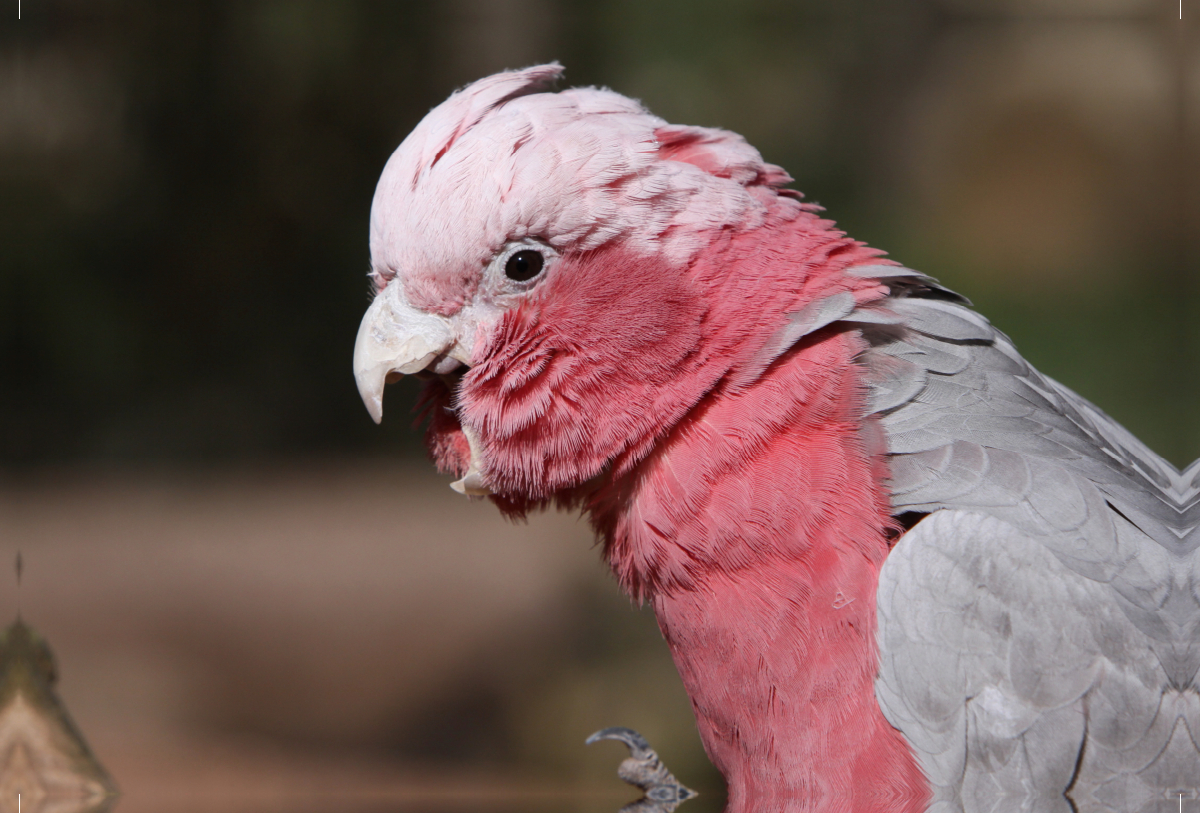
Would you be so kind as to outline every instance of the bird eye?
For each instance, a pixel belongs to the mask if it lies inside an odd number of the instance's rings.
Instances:
[[[530,280],[537,276],[542,270],[545,262],[542,254],[535,250],[520,250],[506,260],[505,273],[508,278],[515,281],[522,282]]]

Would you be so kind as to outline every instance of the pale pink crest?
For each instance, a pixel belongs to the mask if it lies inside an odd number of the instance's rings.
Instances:
[[[685,264],[704,246],[699,231],[761,222],[766,209],[752,187],[784,184],[790,179],[780,168],[764,163],[758,152],[735,133],[713,129],[674,127],[645,111],[638,102],[605,89],[577,88],[555,93],[541,92],[562,70],[555,64],[495,75],[468,86],[431,111],[389,159],[376,190],[371,219],[371,247],[374,272],[381,284],[395,276],[403,280],[410,302],[424,309],[449,316],[471,297],[484,264],[507,242],[533,236],[563,251],[586,251],[620,238],[626,249],[644,255],[659,254],[674,264]]]

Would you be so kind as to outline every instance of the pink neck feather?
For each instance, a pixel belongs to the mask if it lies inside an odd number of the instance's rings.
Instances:
[[[708,753],[730,783],[730,811],[923,811],[928,787],[904,741],[882,716],[875,699],[875,590],[879,567],[887,553],[888,506],[879,485],[879,458],[868,453],[860,426],[860,386],[851,362],[858,343],[845,334],[821,337],[794,352],[764,380],[734,397],[710,396],[639,469],[626,508],[613,517],[605,555],[623,583],[650,599],[691,699]]]
[[[634,595],[651,601],[692,701],[706,749],[729,783],[729,813],[772,811],[919,811],[928,802],[928,787],[907,744],[882,716],[875,698],[875,593],[878,571],[888,551],[889,509],[883,487],[884,461],[863,420],[863,386],[855,359],[862,341],[848,333],[822,329],[785,354],[753,385],[734,393],[712,388],[650,453],[590,500],[590,513],[605,542],[605,554],[620,582]],[[827,224],[804,215],[790,226],[791,241],[762,231],[726,237],[691,270],[704,284],[727,289],[708,300],[730,304],[730,314],[710,313],[709,334],[758,335],[788,297],[811,298],[853,283],[839,271],[869,255],[859,245],[837,240],[813,247],[813,228]],[[761,262],[754,289],[737,289],[747,281],[729,273],[729,262]]]

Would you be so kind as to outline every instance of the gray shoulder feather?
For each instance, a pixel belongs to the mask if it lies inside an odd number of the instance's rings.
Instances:
[[[1032,368],[1015,349],[1010,340],[962,302],[924,276],[885,266],[869,267],[885,273],[894,295],[868,309],[899,319],[889,324],[853,322],[861,308],[845,318],[846,324],[859,327],[871,346],[860,358],[866,369],[869,411],[879,416],[892,454],[894,508],[897,512],[976,507],[975,489],[990,491],[1014,479],[1010,467],[1038,471],[1043,489],[1023,495],[1026,507],[1051,524],[1041,529],[1043,533],[1068,532],[1079,528],[1063,516],[1049,516],[1049,503],[1090,502],[1109,505],[1096,520],[1111,522],[1116,515],[1126,516],[1160,544],[1181,555],[1200,547],[1200,462],[1181,473],[1088,401]],[[984,451],[966,459],[961,447],[952,468],[933,476],[925,464],[931,451],[956,449],[963,442],[980,446]],[[928,481],[918,490],[913,477],[923,477]],[[1015,455],[992,456],[1001,450]],[[1046,503],[1039,512],[1032,503]]]

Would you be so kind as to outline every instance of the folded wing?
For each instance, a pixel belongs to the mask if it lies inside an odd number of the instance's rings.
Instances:
[[[876,691],[889,720],[909,738],[936,790],[935,810],[1058,809],[1140,811],[1200,788],[1200,753],[1191,734],[1200,735],[1200,711],[1195,684],[1200,665],[1200,606],[1195,587],[1200,462],[1181,473],[1086,400],[1031,368],[1005,337],[956,295],[911,269],[875,266],[856,270],[886,283],[892,297],[845,317],[870,343],[861,360],[867,371],[870,409],[882,426],[888,443],[893,511],[915,525],[897,544],[881,572],[878,601],[881,665]]]

